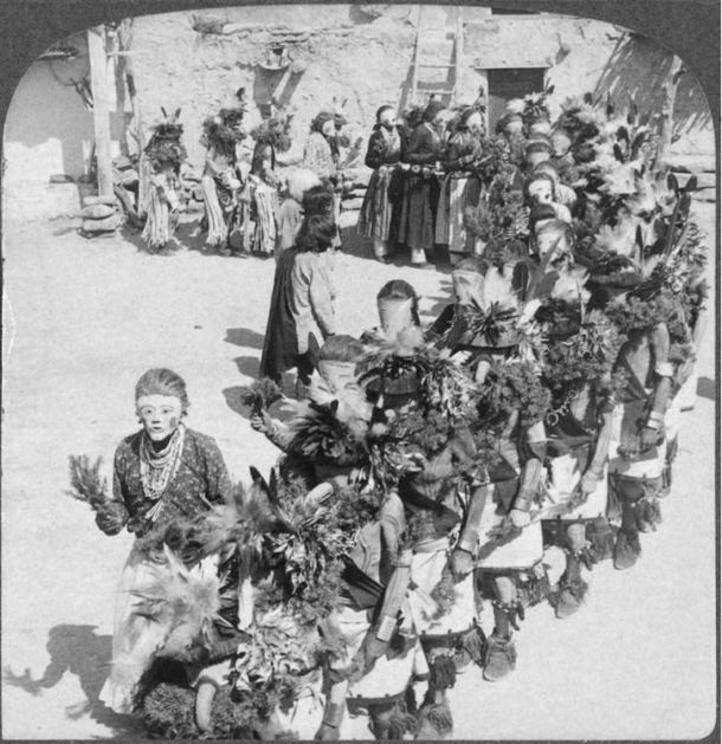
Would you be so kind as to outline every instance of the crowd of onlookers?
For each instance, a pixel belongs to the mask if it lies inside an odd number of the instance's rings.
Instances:
[[[206,149],[205,163],[195,191],[205,207],[201,222],[206,252],[228,255],[248,253],[264,256],[274,255],[292,245],[301,220],[303,193],[314,186],[323,186],[333,195],[335,215],[339,216],[342,197],[352,191],[363,194],[356,231],[373,243],[373,256],[386,263],[407,248],[412,265],[423,266],[447,257],[454,263],[465,254],[482,254],[487,239],[479,226],[490,206],[491,184],[504,158],[516,168],[515,183],[528,208],[549,201],[560,218],[571,220],[567,207],[574,199],[573,191],[559,182],[570,141],[564,131],[551,132],[548,114],[526,122],[513,101],[492,135],[486,131],[486,110],[482,99],[469,106],[449,108],[437,100],[409,110],[398,121],[395,106],[384,105],[376,112],[376,121],[363,156],[363,139],[352,142],[345,115],[323,110],[312,120],[300,163],[288,168],[279,162],[290,147],[291,116],[280,110],[250,131],[245,124],[246,105],[242,90],[237,105],[224,108],[204,122],[202,142]],[[186,153],[181,141],[182,127],[176,120],[157,126],[144,153],[149,186],[143,211],[148,213],[144,235],[149,252],[172,252],[171,237],[180,212],[184,210],[181,182]],[[553,201],[547,193],[551,189],[556,192]]]

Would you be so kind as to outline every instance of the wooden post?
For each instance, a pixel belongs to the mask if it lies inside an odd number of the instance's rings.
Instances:
[[[109,107],[109,95],[107,73],[106,39],[104,26],[98,26],[88,30],[88,44],[93,102],[93,108],[95,148],[97,168],[98,190],[100,196],[113,196],[113,175],[112,170]]]
[[[415,50],[414,50],[412,83],[411,94],[411,106],[417,105],[418,70],[420,54],[420,46],[422,42],[422,21],[423,5],[418,6],[417,34]]]
[[[138,197],[136,207],[137,214],[140,219],[146,214],[148,183],[148,171],[146,159],[143,153],[146,142],[145,132],[142,120],[141,109],[136,87],[132,51],[133,19],[123,19],[119,33],[120,51],[126,53],[122,56],[125,81],[133,112],[131,122],[134,128],[133,135],[136,141],[138,160],[137,167],[139,179]]]
[[[458,105],[463,92],[463,76],[464,54],[464,29],[463,8],[460,6],[456,6],[455,52],[455,75],[453,93],[452,98],[454,105]]]

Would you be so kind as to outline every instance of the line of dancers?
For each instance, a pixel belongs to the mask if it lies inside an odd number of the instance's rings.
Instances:
[[[254,428],[279,448],[279,460],[267,478],[253,467],[251,487],[232,486],[214,440],[185,426],[188,398],[183,380],[169,369],[148,370],[136,386],[136,408],[143,427],[117,448],[111,494],[88,458],[72,458],[72,487],[95,510],[98,527],[111,536],[127,526],[136,536],[117,604],[113,664],[102,698],[116,711],[140,715],[153,737],[275,738],[299,735],[300,709],[317,710],[313,733],[319,741],[343,738],[345,716],[365,715],[375,739],[438,739],[454,735],[448,691],[461,673],[495,684],[514,673],[523,645],[523,620],[531,608],[548,601],[560,621],[584,609],[596,565],[609,560],[620,573],[633,567],[662,519],[662,504],[670,493],[682,410],[695,404],[694,360],[704,329],[706,242],[691,214],[692,178],[683,189],[669,173],[649,118],[595,108],[589,100],[569,104],[553,127],[538,96],[506,121],[512,134],[498,140],[486,198],[464,208],[464,224],[484,245],[456,262],[449,305],[432,322],[422,326],[415,289],[404,280],[392,279],[377,292],[377,323],[358,339],[333,328],[319,344],[312,335],[304,352],[308,370],[291,418],[275,416],[282,394],[274,380],[259,379],[244,394]],[[333,210],[322,199],[319,213],[307,202],[299,233],[323,252],[333,243]],[[543,160],[525,174],[510,156],[517,145],[551,154],[549,136],[530,128],[535,123],[568,145],[553,169]],[[512,133],[518,121],[527,129],[523,142]]]

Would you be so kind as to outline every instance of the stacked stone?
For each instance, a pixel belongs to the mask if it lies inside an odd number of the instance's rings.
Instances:
[[[118,200],[115,195],[110,196],[89,196],[83,199],[81,234],[88,238],[112,236],[123,222],[123,217]]]

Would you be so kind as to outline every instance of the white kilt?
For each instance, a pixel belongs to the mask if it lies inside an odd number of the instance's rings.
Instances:
[[[569,453],[550,459],[550,465],[551,473],[545,489],[545,502],[540,515],[540,519],[549,519],[556,518],[557,514],[551,513],[559,507],[568,504],[581,482],[583,473],[579,468],[577,460],[573,454]],[[605,515],[607,506],[608,486],[606,469],[605,467],[602,479],[598,481],[596,487],[584,503],[574,508],[571,512],[561,515],[561,519],[568,520],[589,519]]]
[[[624,413],[623,404],[619,404],[615,408],[612,415],[612,434],[610,446],[610,452],[608,469],[610,474],[618,474],[633,478],[656,478],[661,476],[665,465],[666,447],[665,441],[656,447],[652,457],[648,459],[630,460],[621,457],[617,451],[620,445],[622,422]]]
[[[476,564],[478,568],[490,570],[503,570],[528,569],[535,565],[543,556],[543,544],[541,522],[536,522],[524,528],[519,536],[507,543],[497,546],[490,555],[479,560]],[[490,542],[487,534],[490,530],[500,525],[504,518],[503,514],[497,513],[493,499],[493,493],[494,485],[490,489],[490,497],[482,515],[479,531],[479,545],[481,549]]]

